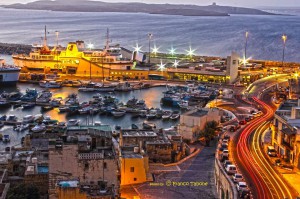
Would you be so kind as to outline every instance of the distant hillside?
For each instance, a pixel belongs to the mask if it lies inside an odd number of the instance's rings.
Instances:
[[[24,9],[44,10],[61,11],[84,12],[129,12],[134,13],[141,12],[139,13],[161,14],[174,15],[197,16],[229,16],[229,14],[240,14],[263,15],[273,15],[273,13],[266,12],[256,9],[245,8],[224,6],[213,5],[207,6],[185,5],[165,4],[156,4],[134,3],[112,3],[96,1],[82,0],[58,0],[54,1],[48,0],[42,0],[38,1],[25,4],[20,4],[2,5],[1,7],[7,8]]]

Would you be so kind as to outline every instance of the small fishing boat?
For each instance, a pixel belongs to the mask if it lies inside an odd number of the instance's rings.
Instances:
[[[165,111],[162,116],[162,119],[166,120],[170,118],[172,116],[172,112],[170,111]]]
[[[20,124],[22,125],[17,125],[14,129],[15,131],[20,132],[24,131],[28,129],[29,129],[29,124]]]
[[[30,123],[34,121],[35,117],[32,115],[27,115],[23,117],[23,123]]]
[[[151,122],[144,121],[143,124],[143,128],[146,129],[155,129],[156,127],[157,126],[153,123],[149,123]]]
[[[31,129],[32,132],[37,133],[42,132],[46,130],[46,125],[44,124],[39,124],[35,126]]]
[[[42,122],[43,118],[43,115],[42,114],[38,114],[34,116],[34,122]]]
[[[175,120],[179,119],[180,115],[178,111],[174,111],[170,118],[171,120]]]
[[[143,118],[145,118],[147,114],[147,110],[141,110],[139,116]]]
[[[135,129],[135,130],[140,128],[135,124],[132,124],[131,127],[131,129]]]
[[[35,105],[34,103],[29,103],[27,104],[23,104],[22,107],[24,109],[30,109],[36,106]]]
[[[18,118],[14,115],[9,115],[7,118],[6,123],[9,124],[13,124],[17,122]]]
[[[69,110],[70,110],[68,106],[63,106],[58,108],[60,113],[69,112]]]
[[[55,81],[51,80],[53,81],[43,80],[45,81],[40,81],[39,83],[40,87],[45,88],[61,88],[62,86],[62,82],[58,81]]]
[[[74,119],[70,119],[67,123],[67,127],[74,126],[78,126],[80,122],[80,120]]]
[[[0,121],[6,121],[7,120],[7,116],[5,115],[4,115],[0,117]]]
[[[8,135],[3,135],[2,139],[4,143],[10,142],[10,136]]]
[[[126,111],[116,110],[114,111],[112,111],[111,114],[115,117],[121,117],[125,115],[126,113]]]
[[[41,109],[41,111],[48,111],[53,109],[53,107],[51,106],[42,106]]]
[[[155,110],[150,110],[148,114],[146,114],[146,118],[149,120],[150,119],[155,119],[157,115],[157,110],[153,109]]]

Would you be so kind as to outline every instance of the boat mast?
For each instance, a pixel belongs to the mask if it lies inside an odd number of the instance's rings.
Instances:
[[[47,29],[45,24],[44,40],[44,47],[47,47]]]
[[[109,49],[110,42],[109,39],[109,28],[107,28],[106,39],[105,51],[107,52]]]

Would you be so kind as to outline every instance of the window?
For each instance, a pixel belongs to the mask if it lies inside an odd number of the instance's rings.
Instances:
[[[103,168],[106,169],[107,167],[107,163],[105,161],[103,164]]]
[[[87,163],[84,164],[84,169],[88,169],[89,168],[89,164]]]
[[[130,172],[134,172],[134,167],[131,167],[130,170]]]
[[[137,181],[137,178],[134,178],[134,181]]]

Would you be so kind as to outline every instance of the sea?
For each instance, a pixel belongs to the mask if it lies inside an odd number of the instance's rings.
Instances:
[[[98,13],[64,12],[8,9],[0,8],[0,42],[5,43],[32,44],[40,44],[44,35],[44,27],[47,26],[47,37],[49,45],[56,45],[55,31],[59,31],[58,44],[65,46],[69,41],[83,40],[87,44],[92,43],[97,48],[103,48],[105,41],[107,28],[109,29],[111,42],[133,50],[136,45],[142,46],[142,51],[148,51],[148,33],[152,33],[151,47],[157,46],[160,52],[168,52],[172,47],[178,53],[185,53],[190,48],[195,49],[195,54],[211,56],[228,56],[233,50],[243,55],[245,43],[245,31],[249,32],[247,55],[253,59],[282,60],[283,43],[281,39],[282,34],[287,34],[287,39],[285,53],[285,61],[300,62],[300,13],[292,16],[282,15],[262,16],[240,15],[234,15],[227,17],[170,16],[166,15],[155,15],[140,13]],[[124,93],[114,93],[116,97],[125,103],[133,97],[145,100],[148,107],[156,107],[165,109],[172,109],[168,107],[164,107],[159,103],[166,87],[158,87],[145,90],[141,90]],[[117,119],[110,116],[104,116],[96,115],[92,120],[111,125],[113,129],[117,124],[124,128],[130,128],[132,123],[136,124],[141,127],[143,119],[132,119],[129,115]],[[6,126],[0,129],[1,134],[9,134],[11,138],[11,143],[0,143],[0,150],[8,146],[16,146],[20,144],[20,139],[25,136],[27,132],[19,133],[13,131],[11,127]],[[19,108],[8,107],[0,110],[0,115],[17,115],[19,119],[28,114],[34,115],[40,113],[40,107],[36,107],[31,110],[23,110]],[[92,93],[78,93],[76,88],[64,88],[56,90],[52,90],[55,96],[61,96],[65,97],[72,93],[77,93],[81,102],[91,99]],[[76,115],[70,116],[59,113],[57,109],[44,113],[63,122],[73,118],[80,119],[83,124],[87,122],[87,117]],[[43,90],[38,85],[24,84],[19,84],[14,88],[6,88],[0,87],[0,93],[5,90],[9,92],[18,90],[24,92],[28,87]],[[176,125],[177,121],[154,121],[159,128],[167,128]],[[9,63],[13,63],[10,55],[1,55]]]
[[[247,50],[247,58],[250,57],[254,59],[282,60],[283,43],[281,38],[282,34],[287,34],[287,39],[285,53],[285,61],[300,62],[300,13],[291,13],[294,15],[273,15],[269,16],[237,15],[232,15],[228,17],[179,16],[163,15],[156,15],[140,13],[98,13],[66,12],[27,10],[21,10],[0,8],[0,25],[1,29],[0,34],[0,42],[26,44],[41,43],[41,39],[44,35],[44,26],[47,25],[47,30],[48,44],[55,45],[56,41],[55,31],[59,31],[59,44],[64,45],[71,41],[82,40],[87,44],[92,43],[97,48],[103,47],[105,42],[107,28],[109,28],[111,41],[127,48],[130,49],[137,45],[142,46],[142,51],[148,52],[148,33],[152,33],[151,47],[156,45],[161,52],[167,52],[173,47],[177,53],[185,53],[190,47],[195,50],[195,54],[199,55],[222,56],[224,57],[235,51],[242,55],[244,51],[245,41],[245,32],[249,31],[249,36]]]

